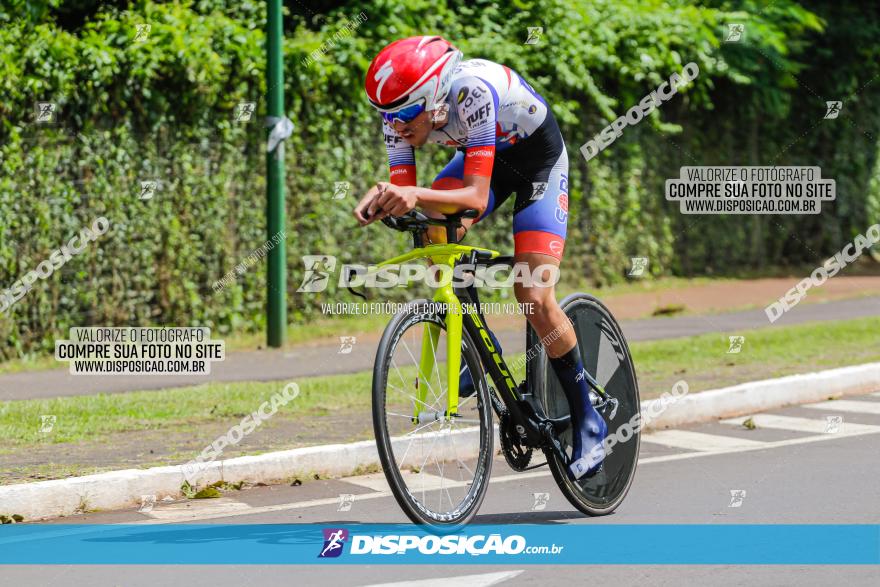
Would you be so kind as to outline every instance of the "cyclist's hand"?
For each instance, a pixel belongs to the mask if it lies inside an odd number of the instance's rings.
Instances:
[[[374,185],[360,201],[354,209],[353,214],[361,226],[365,226],[380,218],[376,215],[370,215],[367,211],[367,209],[379,193],[377,188]]]
[[[401,216],[414,209],[418,203],[418,199],[415,191],[412,186],[399,186],[381,181],[378,185],[379,189],[379,193],[368,208],[368,213],[371,217],[378,212],[381,219],[387,216]]]

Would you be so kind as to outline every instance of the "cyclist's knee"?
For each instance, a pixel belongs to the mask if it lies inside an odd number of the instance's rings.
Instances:
[[[514,292],[518,303],[524,307],[524,311],[527,317],[532,316],[542,317],[551,312],[556,304],[553,288],[549,287],[525,286],[517,284],[514,288]]]
[[[446,177],[438,177],[432,182],[431,189],[438,190],[451,190],[460,189],[464,187],[463,179],[456,177],[444,176]]]

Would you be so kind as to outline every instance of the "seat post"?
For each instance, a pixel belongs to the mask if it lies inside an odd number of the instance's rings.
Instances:
[[[446,231],[447,243],[452,244],[458,243],[458,235],[457,231],[460,225],[461,224],[453,224],[451,223],[446,225]]]

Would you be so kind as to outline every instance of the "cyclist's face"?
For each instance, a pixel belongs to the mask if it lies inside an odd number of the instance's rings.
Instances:
[[[404,123],[399,121],[394,121],[392,125],[395,131],[409,144],[414,147],[419,147],[425,144],[430,133],[433,127],[430,111],[424,111],[408,123]]]

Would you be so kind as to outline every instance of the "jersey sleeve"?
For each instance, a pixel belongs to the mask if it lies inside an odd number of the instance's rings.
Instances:
[[[416,170],[414,148],[405,142],[390,125],[383,121],[383,129],[385,145],[389,163],[390,183],[402,186],[416,186]]]
[[[498,104],[497,95],[485,81],[476,77],[469,77],[458,86],[455,96],[459,116],[467,128],[467,139],[465,152],[464,175],[491,176],[494,162],[496,127]]]

